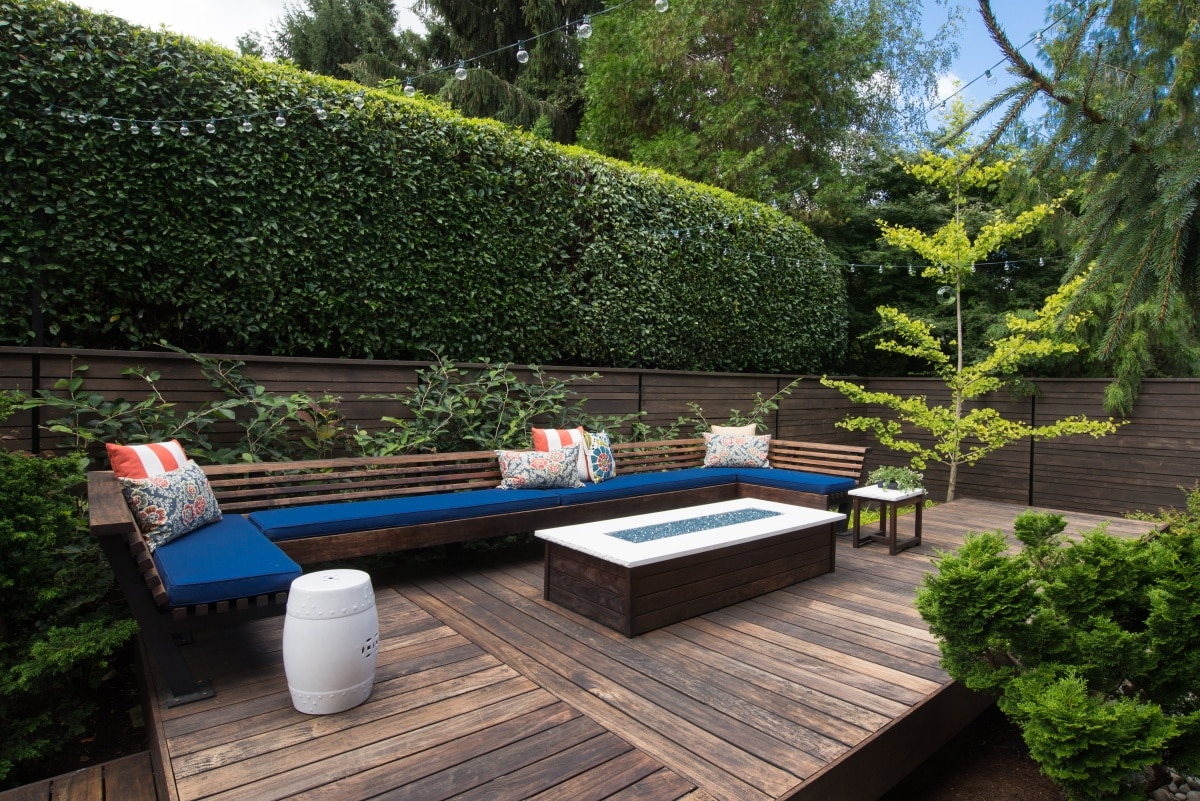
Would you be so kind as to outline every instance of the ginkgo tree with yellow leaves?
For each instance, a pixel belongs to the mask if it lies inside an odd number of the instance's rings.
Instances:
[[[890,244],[912,250],[928,263],[921,274],[953,291],[957,330],[948,354],[930,325],[888,305],[877,308],[886,335],[876,348],[926,361],[950,391],[949,405],[931,405],[927,396],[873,392],[853,382],[823,378],[822,384],[836,389],[856,403],[880,405],[894,412],[889,417],[851,416],[837,424],[845,429],[871,432],[883,447],[909,454],[912,468],[923,471],[931,461],[949,466],[946,501],[954,500],[959,465],[971,465],[1012,442],[1027,438],[1045,439],[1082,434],[1098,437],[1117,430],[1113,419],[1094,420],[1080,414],[1040,426],[1006,418],[989,406],[968,404],[998,389],[1028,361],[1079,350],[1070,336],[1086,318],[1065,311],[1084,276],[1063,284],[1032,317],[1007,313],[1004,333],[990,343],[990,353],[972,364],[964,364],[962,297],[964,283],[976,265],[1008,243],[1028,234],[1060,205],[1060,200],[1038,205],[1011,218],[999,209],[971,236],[963,217],[967,191],[996,185],[1014,165],[1008,161],[978,163],[967,150],[951,150],[946,154],[925,152],[919,163],[905,167],[914,177],[948,191],[955,208],[954,218],[932,233],[879,221],[883,238]],[[918,439],[914,432],[923,432],[928,436]]]

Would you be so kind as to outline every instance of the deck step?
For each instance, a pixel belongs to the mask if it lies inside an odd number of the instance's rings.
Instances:
[[[99,801],[116,798],[122,801],[158,801],[149,751],[141,752],[6,791],[0,792],[0,801]]]

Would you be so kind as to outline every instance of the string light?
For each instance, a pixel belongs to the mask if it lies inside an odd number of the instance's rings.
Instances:
[[[316,120],[324,123],[329,113],[320,102],[310,102],[302,106],[228,116],[183,120],[139,120],[129,117],[98,115],[49,105],[42,108],[43,113],[49,117],[59,111],[67,122],[85,124],[94,119],[107,121],[115,133],[127,129],[134,135],[140,132],[142,122],[149,124],[152,133],[160,135],[164,125],[177,126],[182,137],[190,135],[192,126],[203,126],[208,133],[213,134],[223,121],[240,122],[241,131],[249,133],[254,130],[253,117],[273,116],[274,126],[285,127],[287,116],[298,111],[311,111]],[[523,64],[528,61],[529,53],[526,43],[573,28],[579,38],[589,38],[593,32],[592,17],[616,11],[639,0],[624,0],[619,3],[590,15],[586,15],[577,23],[568,22],[554,29],[539,33],[532,38],[476,56],[459,60],[456,66],[443,66],[406,78],[403,88],[405,96],[414,97],[416,93],[416,81],[428,75],[451,70],[455,78],[461,81],[467,79],[469,65],[503,51],[515,48],[518,61]],[[365,108],[365,92],[359,91],[350,101],[358,109]],[[668,10],[670,0],[655,0],[654,6],[660,13]]]
[[[995,85],[997,80],[992,71],[1007,63],[1005,58],[992,65],[991,69],[986,69],[982,75],[978,75],[970,81],[959,86],[957,90],[927,110],[921,117],[922,121],[926,120],[932,112],[946,108],[947,102],[964,93],[968,88],[979,80],[984,79],[990,85]],[[1039,30],[1023,44],[1015,49],[1019,52],[1032,43],[1042,45],[1044,33],[1052,29],[1082,6],[1086,4],[1089,0],[1079,0],[1069,9],[1045,27]],[[658,0],[665,3],[667,0]]]

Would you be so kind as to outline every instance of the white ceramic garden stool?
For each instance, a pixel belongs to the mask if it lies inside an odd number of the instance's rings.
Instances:
[[[370,576],[361,570],[334,569],[299,576],[290,586],[283,636],[283,657],[285,673],[293,704],[298,711],[309,714],[329,714],[343,711],[363,703],[372,692],[378,648],[378,619]]]

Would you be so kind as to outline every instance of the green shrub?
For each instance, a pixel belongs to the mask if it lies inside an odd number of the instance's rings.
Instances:
[[[123,375],[143,379],[148,393],[140,399],[120,397],[109,399],[86,386],[87,365],[74,365],[71,377],[57,381],[52,390],[39,390],[37,397],[23,401],[22,407],[41,406],[63,414],[42,426],[49,432],[63,437],[63,446],[86,457],[101,456],[103,443],[135,444],[178,439],[192,457],[207,463],[277,461],[304,458],[324,458],[341,452],[350,440],[338,408],[340,399],[328,395],[316,398],[304,393],[274,394],[242,373],[243,361],[186,354],[196,362],[210,386],[224,393],[223,399],[185,406],[166,400],[158,389],[159,373],[138,367],[124,369]],[[215,445],[212,434],[237,435],[233,445]]]
[[[996,695],[1000,709],[1020,726],[1033,758],[1074,799],[1135,798],[1143,794],[1138,782],[1140,772],[1167,766],[1193,774],[1200,766],[1200,515],[1200,487],[1189,494],[1188,512],[1169,515],[1163,532],[1140,539],[1119,539],[1097,528],[1074,541],[1063,537],[1064,518],[1030,511],[1017,518],[1015,530],[1024,547],[1020,553],[1006,553],[1008,545],[1000,531],[969,535],[959,552],[939,554],[937,573],[927,576],[917,596],[917,607],[940,642],[945,670],[968,687]]]
[[[0,788],[19,780],[18,763],[52,754],[84,729],[84,722],[93,710],[81,703],[75,689],[101,681],[111,655],[133,635],[136,627],[120,605],[106,603],[113,579],[85,524],[80,493],[82,476],[79,458],[42,458],[0,449]]]
[[[846,295],[843,277],[813,234],[784,214],[721,191],[553,143],[384,89],[365,90],[363,109],[351,101],[364,88],[101,17],[55,0],[5,0],[0,5],[0,161],[8,182],[0,206],[0,342],[31,344],[30,296],[41,297],[47,343],[83,347],[141,348],[165,339],[194,352],[419,359],[432,348],[456,359],[510,362],[723,371],[820,372],[837,368],[846,347]],[[200,120],[188,138],[177,134],[180,119]],[[270,123],[278,108],[288,110],[283,128]],[[148,132],[154,119],[165,120],[161,136]],[[202,131],[209,117],[218,118],[216,134]],[[70,111],[90,113],[87,123],[66,117]],[[130,133],[129,118],[142,119],[141,133]],[[240,131],[242,116],[251,116],[254,131]]]

